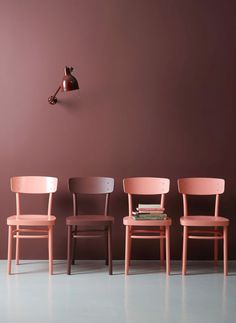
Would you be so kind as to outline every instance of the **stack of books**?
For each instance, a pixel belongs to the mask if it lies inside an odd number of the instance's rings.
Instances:
[[[160,204],[138,204],[138,207],[135,209],[138,211],[133,211],[132,214],[132,218],[136,220],[163,220],[167,219],[167,214],[164,213],[165,208],[162,208]]]

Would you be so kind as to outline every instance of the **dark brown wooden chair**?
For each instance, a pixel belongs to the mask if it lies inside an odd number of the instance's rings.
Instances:
[[[114,217],[108,215],[110,193],[113,192],[114,186],[114,179],[106,177],[78,177],[69,179],[69,189],[73,196],[73,216],[66,217],[66,223],[68,231],[67,258],[67,274],[71,274],[71,265],[75,264],[76,248],[76,240],[80,238],[105,238],[106,244],[106,265],[109,265],[109,274],[112,275],[112,225],[114,222]],[[105,195],[105,203],[104,214],[100,215],[96,214],[79,214],[78,201],[80,196],[85,194],[92,195],[96,195],[101,194]]]

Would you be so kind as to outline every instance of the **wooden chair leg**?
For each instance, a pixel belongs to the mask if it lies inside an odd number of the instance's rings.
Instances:
[[[48,231],[48,245],[49,261],[49,274],[52,275],[53,275],[53,226],[49,226]]]
[[[160,262],[162,268],[164,265],[164,241],[161,237],[160,242]],[[161,236],[163,237],[164,235],[162,231],[163,229],[163,227],[160,227],[161,232],[160,235]]]
[[[112,275],[112,225],[110,225],[108,229],[108,257],[109,271],[109,275]]]
[[[108,259],[108,227],[105,232],[105,237],[104,235],[105,239],[105,265],[107,266],[109,262]]]
[[[170,275],[170,227],[168,226],[166,226],[165,230],[166,246],[166,274],[169,275]]]
[[[20,245],[19,247],[20,241],[20,239],[16,237],[16,256],[15,257],[16,261],[16,265],[19,265],[19,249]],[[16,235],[17,237],[19,234],[19,232],[17,232]],[[17,226],[17,230],[19,230],[19,226]]]
[[[223,230],[223,252],[224,256],[223,254],[224,260],[224,275],[227,276],[228,274],[228,228],[226,225]]]
[[[12,254],[12,238],[13,240],[12,233],[13,229],[11,225],[8,228],[8,262],[7,271],[10,276],[11,272],[11,268]]]
[[[71,265],[72,261],[71,252],[71,248],[72,232],[72,226],[70,225],[68,225],[67,230],[67,274],[70,275],[71,273]],[[76,240],[76,238],[73,239]]]
[[[131,263],[131,258],[132,244],[132,239],[130,238],[129,241],[129,267]],[[131,236],[132,232],[132,228],[130,226],[129,228],[129,237]]]
[[[130,241],[131,239],[130,234],[130,230],[129,226],[126,226],[126,230],[125,247],[125,275],[128,275],[129,270],[130,256]]]
[[[72,239],[72,259],[71,264],[74,265],[75,265],[76,255],[77,243],[77,239],[75,238],[76,239]],[[77,226],[75,226],[74,231],[75,234],[77,234],[77,228],[78,230]]]
[[[187,244],[188,234],[188,230],[187,226],[184,226],[183,229],[183,245],[182,262],[182,275],[186,275],[186,269],[187,253]]]
[[[214,241],[214,266],[217,267],[218,265],[218,241],[216,238]],[[215,237],[217,237],[217,233],[215,233]],[[217,228],[218,227],[215,227],[215,231]]]

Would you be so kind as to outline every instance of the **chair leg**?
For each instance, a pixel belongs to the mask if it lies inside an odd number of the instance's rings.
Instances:
[[[214,241],[214,266],[217,267],[218,265],[218,241],[216,238]],[[217,235],[215,232],[215,237],[217,237]],[[215,227],[215,231],[217,228],[218,227]]]
[[[71,252],[72,233],[72,226],[70,225],[68,225],[67,230],[67,274],[70,275],[71,273],[71,265],[72,261]],[[76,240],[76,238],[72,239],[75,240]]]
[[[188,230],[187,226],[184,226],[183,229],[183,245],[182,262],[182,275],[186,275],[186,269],[187,253],[187,244],[188,234]]]
[[[129,242],[129,267],[131,263],[131,256],[132,244],[132,240],[130,237]],[[133,235],[132,234],[132,231],[130,226],[129,228],[129,236]]]
[[[130,245],[131,239],[130,234],[130,230],[129,226],[126,226],[126,231],[125,248],[125,275],[128,275],[129,270],[130,256],[130,248],[131,250]]]
[[[11,273],[11,269],[12,253],[12,233],[13,229],[11,225],[8,228],[8,262],[7,271],[10,276]]]
[[[109,262],[108,259],[108,227],[105,232],[105,265],[107,266]]]
[[[19,249],[20,245],[19,247],[20,241],[21,240],[17,237],[16,236],[16,258],[15,256],[16,261],[16,265],[19,265],[19,252],[20,250]],[[19,232],[17,232],[16,235],[17,236],[19,235]],[[19,230],[19,226],[17,226],[17,230]]]
[[[53,226],[49,226],[48,231],[48,245],[49,261],[49,274],[52,275],[53,275]]]
[[[109,271],[109,275],[112,275],[112,225],[109,225],[108,232],[108,257]]]
[[[169,275],[170,275],[170,227],[168,226],[166,226],[165,230],[166,246],[166,274]]]
[[[164,265],[164,239],[161,238],[160,241],[160,262],[162,268]],[[160,227],[161,233],[160,231],[160,236],[164,236],[163,231],[162,233],[163,227]]]
[[[76,239],[72,239],[72,260],[71,264],[74,265],[75,265],[76,255],[77,243],[77,239],[75,238]],[[74,233],[77,234],[77,226],[75,226],[75,228]]]
[[[223,230],[223,251],[224,257],[223,255],[224,259],[224,275],[227,276],[228,274],[228,228],[226,225]]]

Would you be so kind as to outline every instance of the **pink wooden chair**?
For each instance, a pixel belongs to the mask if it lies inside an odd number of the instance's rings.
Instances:
[[[123,224],[125,225],[126,229],[125,256],[125,274],[128,275],[130,262],[131,252],[131,245],[132,239],[156,239],[160,240],[160,255],[161,265],[164,265],[164,238],[166,242],[166,272],[169,276],[170,272],[170,231],[171,221],[170,217],[165,220],[136,220],[132,218],[132,213],[133,209],[132,198],[133,195],[161,195],[160,201],[161,207],[164,208],[164,200],[165,194],[169,192],[170,180],[165,178],[143,177],[137,177],[135,178],[125,178],[123,181],[124,192],[128,194],[128,203],[129,215],[123,218]],[[145,227],[145,229],[139,227]]]
[[[223,179],[213,178],[184,178],[178,180],[178,187],[179,191],[183,196],[183,205],[184,215],[180,218],[180,222],[183,227],[183,243],[182,266],[182,274],[185,275],[186,273],[187,247],[187,239],[199,239],[214,240],[214,259],[215,265],[217,265],[218,259],[218,240],[223,239],[224,275],[227,275],[228,271],[227,264],[227,232],[229,221],[227,218],[219,216],[219,195],[224,192],[225,182]],[[189,215],[188,210],[187,195],[215,195],[215,206],[214,215]],[[204,229],[199,230],[197,227],[204,227]],[[196,227],[190,231],[189,227]],[[210,227],[209,230],[205,228]]]
[[[26,238],[36,239],[34,238],[48,239],[49,265],[49,273],[53,275],[53,227],[55,223],[56,217],[51,215],[52,203],[52,195],[57,189],[58,179],[53,177],[31,176],[24,176],[20,177],[11,177],[11,191],[16,193],[16,214],[7,218],[8,232],[8,274],[11,274],[12,249],[13,239],[14,237],[16,240],[16,264],[19,264],[19,251],[20,239]],[[22,214],[20,207],[20,193],[40,194],[49,193],[48,208],[47,215],[41,214]]]

